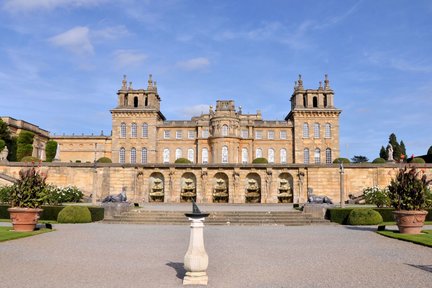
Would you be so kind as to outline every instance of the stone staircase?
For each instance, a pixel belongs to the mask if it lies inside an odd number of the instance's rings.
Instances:
[[[206,218],[205,225],[253,225],[257,226],[262,225],[274,225],[297,226],[316,224],[330,224],[328,220],[313,218],[311,214],[300,212],[302,211],[291,210],[289,211],[211,211],[209,217]],[[104,223],[139,224],[158,225],[162,224],[173,225],[188,225],[190,222],[185,215],[186,211],[156,211],[140,209],[134,209],[109,219],[104,220]]]

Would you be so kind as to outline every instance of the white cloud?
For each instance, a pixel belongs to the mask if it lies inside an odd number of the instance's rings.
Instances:
[[[116,39],[130,35],[130,33],[125,26],[121,25],[118,26],[110,27],[108,27],[103,29],[91,31],[91,35],[96,39],[105,40],[112,40]]]
[[[77,26],[67,31],[57,35],[49,39],[52,44],[56,46],[62,47],[71,52],[78,55],[93,54],[93,46],[90,40],[90,31],[88,27]]]
[[[368,61],[372,64],[383,67],[391,68],[397,70],[405,72],[416,72],[427,73],[432,72],[432,66],[430,63],[416,59],[414,56],[394,55],[389,51],[385,52],[381,52],[375,51],[377,52],[365,52],[364,55]],[[409,60],[406,58],[410,58]]]
[[[148,58],[147,54],[142,53],[132,50],[119,50],[114,53],[114,55],[117,66],[122,67],[131,66],[136,66],[140,64]]]
[[[199,70],[204,69],[210,65],[210,61],[207,58],[203,57],[197,57],[199,58],[188,59],[190,60],[181,61],[177,62],[176,66],[182,69],[190,71],[195,70]]]
[[[187,119],[191,118],[195,116],[199,116],[203,113],[208,113],[209,111],[209,105],[203,104],[199,104],[197,105],[189,106],[187,107],[183,107],[179,108],[177,114],[181,117],[183,117]]]
[[[4,10],[12,12],[25,12],[37,10],[53,10],[60,7],[88,7],[95,6],[101,3],[106,2],[106,0],[6,0],[2,6]]]

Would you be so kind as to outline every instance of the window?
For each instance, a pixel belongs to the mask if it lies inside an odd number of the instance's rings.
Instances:
[[[255,130],[255,139],[262,139],[262,131],[261,130],[257,130],[256,132]]]
[[[148,160],[147,157],[147,150],[146,148],[142,148],[142,152],[141,157],[142,155],[141,160],[142,164],[146,164]]]
[[[136,162],[136,150],[135,148],[131,148],[130,163],[135,164]]]
[[[242,148],[242,163],[244,164],[248,163],[248,149],[246,148]]]
[[[179,148],[177,148],[175,152],[175,158],[176,160],[180,158],[182,158],[182,150]]]
[[[313,106],[314,108],[318,107],[318,98],[317,97],[313,97]]]
[[[188,149],[187,158],[189,161],[194,162],[194,150],[192,149]]]
[[[168,149],[164,149],[163,152],[163,163],[169,163],[170,159],[170,150]]]
[[[228,148],[227,146],[223,146],[222,149],[222,163],[228,163]]]
[[[287,139],[287,132],[285,131],[280,131],[280,139],[285,140]]]
[[[332,164],[332,155],[331,150],[332,149],[328,148],[326,150],[326,164]]]
[[[320,149],[318,148],[315,149],[314,158],[315,164],[320,164]]]
[[[208,163],[208,150],[207,148],[203,148],[202,151],[202,163]]]
[[[303,138],[309,138],[309,128],[308,123],[304,123],[303,126]]]
[[[202,133],[202,138],[208,138],[209,136],[209,132],[208,128],[203,128]]]
[[[274,139],[274,131],[268,131],[268,139]]]
[[[256,158],[262,158],[262,149],[261,148],[257,148],[256,151],[255,159]]]
[[[134,99],[134,107],[137,108],[138,106],[138,97],[135,96]]]
[[[131,136],[132,138],[136,138],[137,136],[137,125],[136,123],[132,123],[131,126]]]
[[[126,138],[126,123],[122,122],[120,126],[120,137],[122,138]]]
[[[147,123],[143,123],[142,128],[142,137],[144,138],[148,138],[148,125]]]
[[[274,150],[275,149],[270,148],[269,150],[268,148],[268,159],[269,163],[273,163],[275,162],[274,153],[275,155]]]
[[[310,149],[306,148],[304,150],[304,164],[309,164],[309,150]]]
[[[280,162],[283,163],[287,163],[287,154],[286,149],[281,149],[280,152]]]
[[[314,123],[314,138],[320,138],[320,124],[318,123]]]
[[[177,130],[176,133],[176,139],[182,139],[182,131],[181,130]]]
[[[164,133],[164,139],[170,139],[170,130],[165,130]]]
[[[249,135],[248,130],[244,129],[245,130],[241,130],[241,137],[246,139],[247,137],[248,139]]]
[[[327,107],[328,104],[327,99],[328,101],[327,96],[328,95],[324,95],[324,107]]]
[[[188,139],[194,139],[195,137],[195,131],[191,130],[189,130],[188,133]]]
[[[222,128],[222,136],[228,136],[228,125],[223,125]]]
[[[120,148],[119,153],[119,162],[122,164],[126,163],[125,162],[125,148],[121,147],[123,148]]]
[[[325,125],[325,138],[331,138],[331,124],[327,123]]]

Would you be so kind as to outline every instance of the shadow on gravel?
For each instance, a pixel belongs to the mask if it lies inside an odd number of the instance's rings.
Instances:
[[[432,273],[432,265],[419,265],[409,264],[405,264],[422,270]]]
[[[367,226],[345,226],[343,227],[350,230],[363,231],[373,231],[373,232],[377,231],[377,227]]]
[[[175,269],[177,273],[176,277],[180,279],[183,279],[185,275],[186,271],[184,268],[184,263],[174,262],[170,262],[166,264],[166,265]]]

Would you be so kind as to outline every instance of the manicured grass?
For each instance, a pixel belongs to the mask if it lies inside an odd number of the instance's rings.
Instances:
[[[41,224],[47,224],[45,223],[54,224],[58,224],[58,222],[53,220],[38,220],[38,223]],[[11,220],[12,219],[4,219],[0,218],[0,222],[9,222],[10,224]]]
[[[395,221],[387,221],[386,223],[386,221],[381,223],[378,225],[383,225],[390,226],[394,225],[395,226],[397,225]],[[425,220],[424,225],[432,225],[432,221],[426,221]]]
[[[415,235],[401,234],[397,231],[387,230],[383,231],[377,231],[377,233],[387,237],[393,238],[418,244],[430,247],[432,247],[432,230],[425,230],[421,231],[424,233]]]
[[[16,232],[12,230],[12,226],[7,226],[5,227],[0,227],[0,242],[22,238],[36,235],[53,231],[50,229],[41,229],[36,231],[28,232]]]

